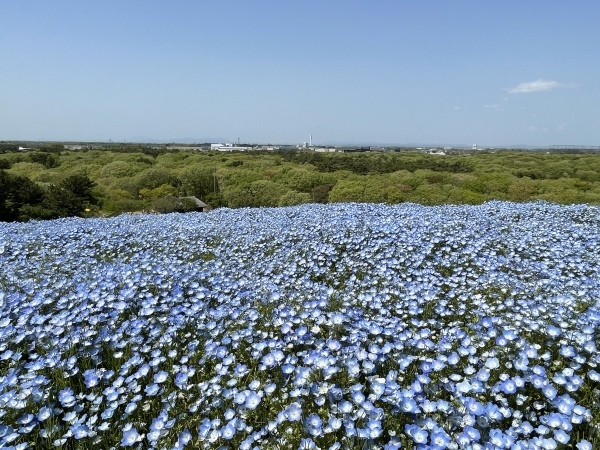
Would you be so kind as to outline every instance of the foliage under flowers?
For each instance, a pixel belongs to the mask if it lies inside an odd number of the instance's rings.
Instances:
[[[109,448],[113,447],[174,448],[435,448],[600,448],[600,255],[600,209],[592,207],[492,202],[476,207],[385,206],[345,204],[274,209],[217,210],[207,214],[139,216],[2,225],[0,238],[0,448]]]

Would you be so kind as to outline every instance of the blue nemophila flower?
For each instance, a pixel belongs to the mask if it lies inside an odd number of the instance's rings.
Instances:
[[[244,404],[246,400],[246,392],[240,391],[242,392],[236,392],[233,399],[234,403],[238,404],[239,405]]]
[[[76,421],[77,417],[77,413],[74,411],[69,411],[63,416],[62,420],[68,423],[72,423]]]
[[[200,439],[203,440],[207,438],[213,426],[212,422],[207,418],[204,418],[198,427],[198,434]]]
[[[537,389],[543,389],[543,387],[548,386],[548,380],[544,377],[542,376],[534,375],[530,377],[530,381],[533,386]]]
[[[396,437],[394,436],[383,446],[384,450],[398,450],[402,448],[402,444],[400,440]]]
[[[149,429],[152,431],[157,431],[159,432],[165,429],[166,423],[165,425],[166,419],[167,418],[162,415],[160,415],[160,416],[153,419]]]
[[[310,414],[304,421],[304,425],[308,432],[310,434],[315,437],[322,435],[322,421],[320,417],[316,414]]]
[[[499,362],[498,358],[488,358],[485,363],[485,367],[492,370],[498,368],[499,366]]]
[[[443,449],[447,448],[451,441],[451,437],[444,429],[439,427],[435,427],[431,433],[430,438],[431,444],[434,448]]]
[[[405,431],[412,439],[415,443],[420,444],[425,444],[428,440],[428,436],[429,436],[428,432],[424,430],[418,426],[413,424],[405,424]]]
[[[286,407],[285,414],[287,418],[287,420],[292,421],[298,421],[301,419],[302,415],[302,409],[300,404],[295,402]]]
[[[593,448],[592,443],[584,439],[582,440],[576,444],[577,449],[580,450],[592,450]]]
[[[159,392],[160,388],[158,384],[153,383],[146,386],[145,391],[146,395],[151,396],[156,396]]]
[[[353,392],[351,394],[352,399],[357,405],[361,405],[365,400],[365,397],[363,393],[359,390],[353,390]],[[358,389],[360,389],[361,386],[359,385]]]
[[[331,429],[331,431],[336,431],[341,428],[341,427],[343,423],[342,419],[341,419],[337,417],[330,417],[328,421],[328,425]]]
[[[469,437],[471,441],[475,441],[475,442],[479,441],[481,436],[479,430],[471,426],[466,426],[468,427],[465,427],[464,431]]]
[[[551,438],[534,438],[533,441],[534,445],[541,449],[548,450],[552,450],[556,448],[557,444],[555,440]]]
[[[188,381],[189,377],[187,373],[185,372],[179,372],[175,377],[174,384],[180,389],[185,389],[187,386]]]
[[[515,393],[517,389],[517,385],[514,380],[509,378],[501,383],[500,388],[501,391],[506,394],[511,395]]]
[[[124,426],[121,442],[121,446],[131,446],[140,441],[142,438],[135,428],[130,423]]]
[[[82,439],[88,436],[90,432],[89,426],[83,423],[75,423],[70,427],[70,431],[72,432],[74,438],[78,440]]]
[[[20,425],[27,425],[34,421],[35,420],[35,416],[32,414],[24,414],[18,418],[16,422]]]
[[[261,400],[261,396],[256,393],[252,391],[251,391],[246,395],[245,399],[244,406],[249,409],[254,409],[257,407]]]
[[[470,381],[464,380],[463,382],[456,384],[456,391],[462,394],[465,394],[470,392],[472,388],[471,383],[468,382]]]
[[[178,443],[182,449],[183,448],[192,440],[192,435],[188,429],[185,429],[179,433],[178,438]]]
[[[579,221],[597,223],[597,209],[588,207],[562,207],[546,204],[515,205],[496,202],[477,207],[442,207],[350,205],[307,206],[277,210],[218,211],[202,216],[121,217],[93,223],[69,220],[0,230],[0,243],[20,250],[22,257],[13,259],[13,250],[0,255],[4,278],[0,304],[0,353],[5,370],[0,369],[0,405],[23,434],[54,416],[68,429],[47,434],[59,444],[74,440],[79,424],[92,431],[80,441],[84,446],[112,427],[122,430],[126,415],[145,415],[152,400],[209,420],[208,429],[199,428],[199,440],[216,447],[231,420],[241,448],[262,447],[268,434],[277,432],[288,447],[311,435],[305,430],[286,433],[286,422],[305,418],[317,404],[327,445],[360,436],[373,440],[373,446],[396,445],[383,428],[389,413],[409,416],[431,439],[420,445],[435,448],[434,435],[440,429],[456,438],[449,449],[473,439],[473,447],[490,445],[490,436],[507,446],[561,445],[562,431],[572,439],[572,427],[593,417],[580,393],[582,386],[597,381],[594,332],[600,320],[593,306],[584,314],[572,314],[575,299],[594,299],[599,262],[589,247],[598,241],[597,227],[580,225]],[[175,441],[167,416],[159,416],[164,428],[147,431],[148,442]],[[52,380],[36,377],[47,370],[61,370],[72,392],[60,395]],[[244,423],[257,413],[245,406],[252,393],[261,399],[258,408],[263,429]],[[43,357],[15,350],[34,342],[43,347]],[[33,403],[36,420],[21,425],[16,422]],[[45,265],[39,267],[27,244],[35,241]],[[84,359],[96,368],[74,377]],[[155,377],[163,370],[173,377],[173,384]],[[106,421],[99,426],[88,422],[86,414]],[[173,245],[173,229],[186,245]],[[264,396],[278,408],[261,408]],[[196,259],[206,252],[215,256],[209,262]],[[299,413],[284,407],[294,399]],[[261,371],[280,365],[282,372]],[[100,261],[105,253],[110,255],[110,264]],[[465,430],[481,430],[483,438]],[[191,418],[182,414],[183,428]]]
[[[561,329],[553,325],[548,325],[546,329],[547,334],[552,337],[558,337],[561,333]]]
[[[345,414],[348,414],[352,412],[354,408],[351,402],[350,402],[346,400],[342,400],[339,404],[338,406],[340,411]]]
[[[494,446],[498,448],[506,448],[507,440],[506,442],[506,437],[502,431],[498,429],[491,429],[489,432],[490,438],[489,442]]]
[[[594,341],[590,340],[588,340],[583,344],[582,348],[586,351],[591,354],[594,354],[598,352],[597,347]]]
[[[465,406],[466,406],[468,412],[476,416],[479,416],[485,413],[485,409],[484,406],[480,402],[475,399],[471,397],[466,397],[463,401]]]
[[[46,406],[45,406],[41,408],[40,409],[37,414],[37,419],[41,422],[45,421],[46,420],[52,416],[52,409]]]
[[[315,450],[318,448],[313,440],[309,438],[302,438],[299,445],[298,450]]]
[[[87,388],[89,389],[98,385],[99,381],[99,378],[95,370],[91,369],[87,370],[83,373],[84,378],[84,382]]]
[[[235,417],[236,413],[233,409],[228,408],[225,412],[224,415],[225,420],[229,421]]]
[[[558,411],[563,414],[571,414],[572,411],[576,403],[574,399],[567,394],[555,398],[555,404]]]
[[[62,406],[65,407],[71,407],[75,405],[76,401],[73,390],[70,388],[65,388],[60,391],[58,395],[58,399]]]
[[[146,434],[146,438],[152,443],[154,443],[160,438],[163,433],[161,429],[150,429],[150,431]]]
[[[421,410],[425,413],[428,414],[433,412],[436,411],[437,407],[436,402],[432,402],[427,399],[426,398],[420,406]]]
[[[407,397],[406,397],[401,400],[400,405],[400,410],[406,413],[414,413],[418,410],[418,406],[416,402],[413,398]]]
[[[160,384],[164,382],[168,379],[168,373],[164,371],[160,371],[154,375],[154,381],[156,384]]]
[[[220,431],[221,437],[226,440],[231,440],[235,435],[237,431],[235,427],[234,423],[230,422],[224,426]]]
[[[276,361],[275,357],[271,351],[270,353],[269,353],[262,357],[261,362],[265,367],[272,367],[276,365],[277,363],[277,359]]]
[[[527,356],[523,356],[514,361],[514,367],[518,370],[523,371],[527,371],[528,369],[529,360]]]
[[[559,353],[563,356],[567,358],[576,356],[576,352],[573,346],[567,345],[563,345],[560,349]]]
[[[558,430],[554,430],[554,439],[558,442],[562,444],[566,444],[570,441],[570,437],[564,430],[560,429]]]

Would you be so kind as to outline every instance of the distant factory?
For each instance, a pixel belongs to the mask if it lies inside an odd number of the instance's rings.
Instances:
[[[268,145],[245,145],[226,143],[212,143],[210,147],[210,151],[233,152],[261,151],[273,151],[278,150],[282,147],[278,146]]]

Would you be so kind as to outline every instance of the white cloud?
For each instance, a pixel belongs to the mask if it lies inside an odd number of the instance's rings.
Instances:
[[[506,92],[511,94],[520,93],[538,92],[551,90],[556,89],[564,86],[560,83],[552,80],[548,80],[538,79],[537,81],[521,83],[515,87],[511,88],[505,89]]]
[[[455,110],[459,110],[462,109],[458,106],[454,106],[453,110],[454,109]]]
[[[484,105],[485,108],[490,109],[498,109],[499,107],[499,105],[497,104],[488,104]]]

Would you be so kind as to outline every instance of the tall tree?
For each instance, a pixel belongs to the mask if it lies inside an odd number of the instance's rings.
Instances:
[[[21,211],[24,206],[32,206],[41,204],[44,198],[44,192],[37,184],[26,177],[9,174],[3,170],[0,170],[0,221],[15,221],[20,219]]]
[[[45,206],[52,211],[53,217],[76,216],[81,216],[85,210],[90,205],[97,204],[97,200],[92,193],[92,189],[96,184],[86,175],[73,175],[64,179],[57,185],[50,185],[46,193],[45,200]]]

